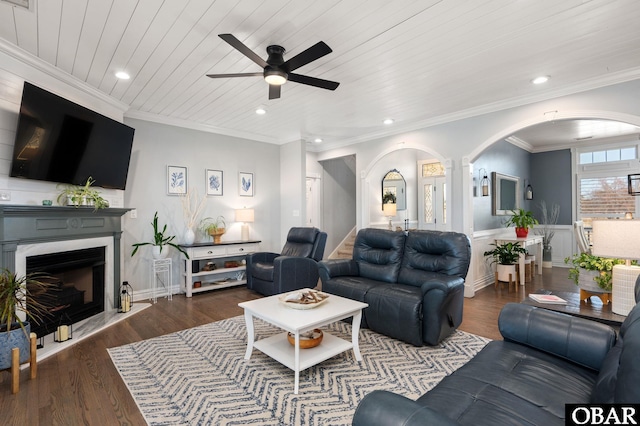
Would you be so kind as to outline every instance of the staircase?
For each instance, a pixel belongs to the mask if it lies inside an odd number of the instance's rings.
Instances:
[[[355,227],[343,240],[338,247],[329,257],[329,259],[351,259],[353,254],[354,242],[355,242],[356,232]]]

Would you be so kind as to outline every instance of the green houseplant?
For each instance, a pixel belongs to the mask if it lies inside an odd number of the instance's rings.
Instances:
[[[526,238],[528,234],[528,230],[538,223],[538,220],[534,217],[532,212],[521,208],[516,210],[512,210],[513,215],[509,218],[505,224],[507,227],[511,226],[515,226],[515,230],[517,238]]]
[[[614,265],[625,264],[625,260],[613,258],[605,258],[586,253],[581,253],[565,258],[564,263],[571,265],[569,272],[569,277],[577,285],[587,290],[599,290],[593,287],[591,281],[595,282],[600,290],[606,292],[611,292],[612,286],[612,271]],[[595,272],[587,275],[586,271]],[[637,264],[634,260],[632,263]]]
[[[490,244],[496,248],[484,252],[484,256],[491,259],[491,264],[496,264],[496,271],[498,274],[498,280],[503,281],[510,281],[509,276],[516,277],[516,265],[518,262],[520,254],[526,254],[526,249],[520,246],[519,244],[511,242],[500,244]]]
[[[176,237],[166,235],[167,225],[165,224],[160,231],[158,223],[158,213],[156,210],[153,220],[151,224],[153,228],[153,242],[148,242],[136,243],[132,245],[134,248],[131,254],[131,257],[135,255],[140,247],[147,245],[152,245],[154,252],[153,254],[155,258],[160,258],[166,256],[166,250],[163,256],[162,251],[165,246],[170,246],[184,254],[187,259],[189,259],[188,253],[178,245],[172,242]]]
[[[0,269],[0,370],[11,367],[11,350],[17,346],[20,351],[20,363],[26,362],[29,358],[30,321],[38,324],[48,313],[47,298],[42,296],[54,285],[42,274],[29,274],[20,277],[7,269]],[[19,315],[21,311],[27,319],[22,320]]]
[[[215,243],[220,243],[221,237],[225,232],[226,224],[224,216],[219,216],[214,219],[210,217],[204,218],[200,223],[199,227],[202,232],[209,235],[213,237]]]
[[[96,189],[91,186],[96,182],[90,175],[83,186],[73,185],[65,185],[58,188],[62,189],[57,198],[58,205],[72,205],[76,207],[81,206],[94,206],[95,210],[109,207],[108,201],[104,199]]]

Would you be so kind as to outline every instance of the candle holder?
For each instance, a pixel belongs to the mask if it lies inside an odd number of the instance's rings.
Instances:
[[[64,342],[68,340],[72,339],[73,331],[72,322],[68,314],[66,313],[62,316],[61,316],[59,324],[54,334],[54,341],[60,343]]]
[[[128,281],[124,281],[120,288],[120,299],[119,297],[120,305],[118,311],[120,313],[125,313],[130,311],[133,303],[133,290],[131,286]]]

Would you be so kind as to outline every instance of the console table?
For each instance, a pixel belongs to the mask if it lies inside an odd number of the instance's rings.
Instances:
[[[249,241],[232,241],[216,243],[210,242],[179,246],[185,250],[189,257],[187,260],[183,255],[182,264],[182,281],[181,286],[187,297],[192,297],[192,293],[246,284],[246,259],[246,255],[258,251],[260,240],[253,240]]]
[[[519,244],[522,247],[526,249],[527,246],[537,245],[536,258],[536,263],[538,267],[538,274],[542,276],[542,257],[543,237],[539,235],[531,235],[524,238],[508,238],[502,237],[495,240],[496,245],[510,242]],[[520,254],[519,259],[519,266],[520,284],[525,286],[525,254]]]

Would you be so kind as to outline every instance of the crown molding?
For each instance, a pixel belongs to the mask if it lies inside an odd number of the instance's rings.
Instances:
[[[517,97],[434,117],[401,125],[393,125],[394,129],[383,130],[341,140],[318,147],[318,151],[324,151],[373,140],[397,135],[435,126],[505,110],[587,91],[635,80],[640,79],[640,68],[631,69],[586,80],[541,93]]]
[[[279,145],[284,144],[277,139],[254,133],[238,131],[222,128],[201,123],[192,122],[187,120],[173,118],[136,110],[130,110],[125,113],[125,118],[137,119],[156,123],[179,127],[227,136],[274,144]]]

